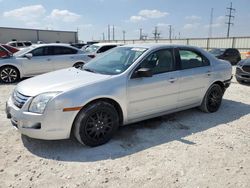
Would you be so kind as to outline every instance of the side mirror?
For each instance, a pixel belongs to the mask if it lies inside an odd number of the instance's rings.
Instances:
[[[148,68],[139,68],[141,69],[137,70],[137,77],[152,77],[153,75],[152,70]]]
[[[32,53],[28,53],[23,56],[25,57],[29,59],[30,59],[34,56],[33,55]]]

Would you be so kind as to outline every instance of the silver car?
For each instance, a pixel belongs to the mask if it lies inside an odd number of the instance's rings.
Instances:
[[[60,69],[71,67],[73,66],[78,68],[89,61],[91,58],[86,55],[84,55],[83,51],[66,44],[42,44],[38,45],[34,45],[15,53],[13,56],[9,56],[9,58],[4,58],[0,59],[0,82],[8,83],[12,83],[19,80],[21,78],[25,77],[29,77],[41,74]]]
[[[139,44],[137,45],[129,45],[115,48],[102,56],[94,59],[88,63],[81,69],[70,68],[38,76],[24,81],[18,84],[8,101],[6,107],[7,117],[10,118],[12,123],[21,133],[30,137],[48,140],[63,139],[69,138],[73,134],[80,143],[90,146],[95,146],[103,144],[110,140],[115,133],[119,126],[128,124],[174,112],[195,107],[199,107],[203,112],[216,112],[219,108],[221,104],[223,95],[226,89],[230,84],[232,76],[232,68],[229,62],[217,59],[205,51],[199,48],[187,46],[166,45],[154,44]]]

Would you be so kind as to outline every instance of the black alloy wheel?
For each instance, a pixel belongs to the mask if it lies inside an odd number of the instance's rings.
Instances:
[[[19,81],[19,73],[17,69],[13,67],[7,66],[0,69],[0,78],[1,82],[6,83],[13,83],[17,81],[18,79]]]
[[[84,109],[81,110],[76,119],[74,125],[74,132],[75,136],[80,143],[90,146],[94,147],[95,146],[101,145],[109,141],[112,137],[118,128],[119,126],[119,119],[118,114],[114,106],[106,102],[101,101],[96,103],[95,103],[88,106]]]
[[[213,84],[208,90],[206,94],[200,107],[201,110],[205,112],[211,113],[216,112],[219,108],[221,104],[223,95],[223,91],[220,85],[216,84]]]

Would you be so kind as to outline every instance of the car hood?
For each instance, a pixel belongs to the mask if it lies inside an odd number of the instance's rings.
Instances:
[[[104,75],[85,71],[74,68],[68,68],[70,69],[65,69],[45,74],[28,79],[24,81],[23,81],[17,85],[17,91],[24,95],[29,96],[35,96],[42,93],[48,92],[61,91],[65,91],[78,87],[91,84],[105,80],[110,77],[112,76],[108,75]]]

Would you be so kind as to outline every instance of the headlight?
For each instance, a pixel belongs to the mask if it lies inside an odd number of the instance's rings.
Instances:
[[[37,96],[33,99],[29,107],[29,111],[35,113],[43,114],[44,111],[48,102],[58,94],[61,92],[47,92],[49,93],[44,93]]]

